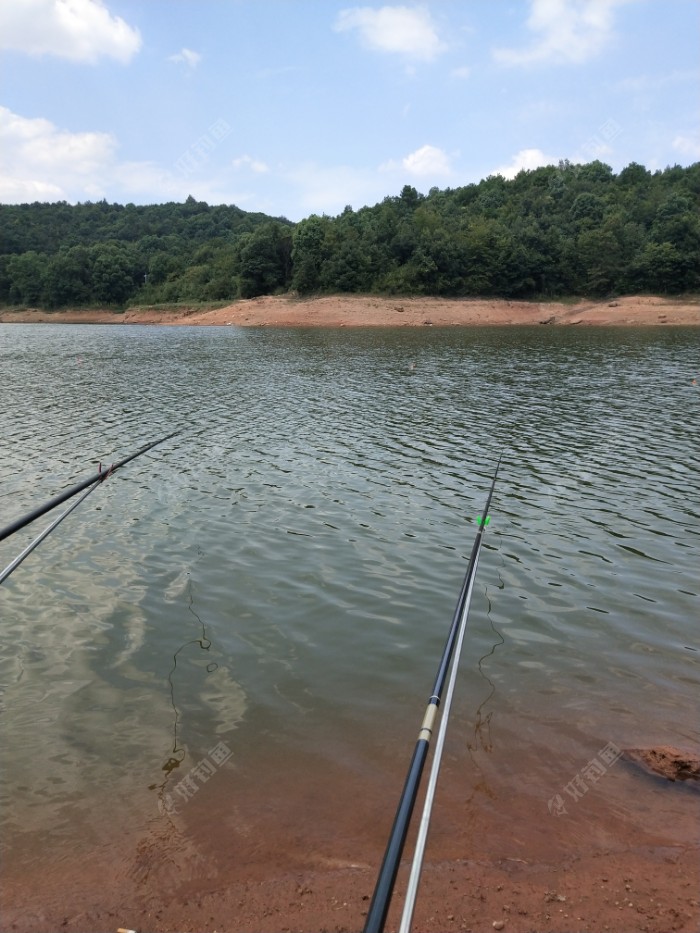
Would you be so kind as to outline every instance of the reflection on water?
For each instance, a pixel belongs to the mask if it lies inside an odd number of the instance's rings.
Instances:
[[[3,450],[0,459],[0,525],[94,469],[179,426],[182,433],[111,478],[0,588],[4,846],[13,850],[12,875],[64,858],[107,851],[116,821],[140,852],[163,852],[157,798],[222,741],[232,754],[176,817],[196,855],[180,872],[197,874],[197,859],[216,851],[217,872],[241,873],[270,855],[251,848],[253,838],[288,838],[287,859],[373,856],[379,850],[457,596],[489,478],[500,450],[505,452],[474,593],[443,793],[462,800],[479,845],[498,848],[515,819],[539,814],[542,847],[566,842],[546,804],[605,745],[696,744],[699,512],[696,476],[698,393],[690,382],[697,368],[697,332],[534,328],[335,331],[4,326],[0,327]],[[605,820],[682,837],[690,831],[676,801],[617,764],[578,806],[581,846],[598,844]],[[362,831],[337,809],[342,786],[366,804]],[[29,529],[0,544],[0,565],[7,563],[29,538]]]

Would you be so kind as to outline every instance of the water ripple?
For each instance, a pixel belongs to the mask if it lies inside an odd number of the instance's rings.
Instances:
[[[148,441],[179,427],[183,433],[142,457],[104,485],[32,556],[1,590],[5,760],[5,801],[12,800],[11,835],[41,826],[47,840],[64,833],[65,812],[121,793],[135,813],[149,813],[164,759],[173,751],[174,700],[181,746],[191,767],[222,737],[245,760],[270,748],[306,747],[342,727],[363,739],[346,756],[356,762],[387,740],[386,731],[405,719],[406,703],[419,707],[434,674],[496,458],[504,452],[471,620],[465,714],[488,724],[490,745],[508,741],[532,759],[558,736],[575,758],[590,759],[588,744],[691,733],[698,674],[695,631],[700,514],[696,478],[698,396],[688,386],[697,358],[696,332],[667,333],[517,329],[328,332],[181,328],[8,327],[0,325],[0,371],[2,375],[0,510],[2,523]],[[188,607],[187,580],[195,580],[197,609],[212,649],[176,652],[203,636]],[[493,625],[504,641],[489,659],[488,703],[476,665],[493,649]],[[33,536],[27,530],[0,544],[2,566]],[[177,655],[179,680],[167,680]],[[554,724],[535,735],[533,723]]]

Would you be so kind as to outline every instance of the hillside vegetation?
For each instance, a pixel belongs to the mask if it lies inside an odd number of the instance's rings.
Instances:
[[[364,293],[533,299],[550,299],[573,295],[597,297],[635,293],[680,294],[700,289],[700,163],[653,172],[633,162],[618,174],[597,160],[585,165],[561,164],[519,173],[512,181],[494,175],[476,184],[421,194],[408,185],[398,195],[356,212],[349,206],[337,217],[313,215],[297,224],[228,206],[210,206],[188,197],[187,202],[150,206],[58,203],[0,206],[0,304],[48,308],[231,300],[294,290],[302,295],[322,293]]]

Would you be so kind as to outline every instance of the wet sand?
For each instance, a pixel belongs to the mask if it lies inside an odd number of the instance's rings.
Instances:
[[[45,852],[25,861],[21,873],[4,866],[2,929],[38,933],[61,930],[212,931],[227,933],[297,931],[360,931],[363,925],[406,762],[356,775],[317,754],[308,759],[275,756],[220,773],[176,814],[154,813],[150,819],[114,826],[106,813],[100,839],[84,840],[84,850],[53,856],[49,870],[38,869]],[[509,754],[448,754],[433,820],[414,923],[416,932],[504,930],[508,933],[697,932],[700,922],[700,866],[697,837],[700,794],[686,782],[663,782],[620,760],[612,766],[604,782],[558,816],[548,812],[540,790],[527,782],[533,761],[520,754],[517,768],[502,781]],[[650,805],[686,813],[684,829],[674,819],[666,831],[642,813]],[[409,867],[402,865],[387,930],[397,930]],[[415,828],[408,838],[407,852],[412,851]],[[636,813],[636,825],[630,824],[630,808]]]
[[[217,310],[203,310],[186,306],[174,308],[131,308],[124,312],[101,310],[66,310],[51,312],[29,309],[18,311],[0,310],[0,323],[63,323],[270,326],[289,327],[334,327],[377,326],[386,327],[504,325],[573,325],[621,326],[700,325],[700,299],[672,299],[648,296],[631,296],[603,302],[579,301],[575,303],[511,301],[496,299],[387,298],[368,296],[328,296],[301,300],[287,296],[267,296],[260,298],[238,301]]]
[[[694,854],[673,849],[654,848],[624,853],[612,852],[553,863],[535,864],[515,858],[489,863],[464,860],[428,863],[424,870],[413,930],[431,933],[501,929],[513,933],[633,933],[638,930],[650,933],[696,933],[700,916],[698,909],[697,874],[690,871],[687,862]],[[103,865],[101,909],[88,894],[99,882],[93,863],[75,865],[86,888],[62,899],[58,891],[39,905],[28,890],[24,908],[4,911],[3,929],[46,933],[64,930],[82,933],[89,930],[115,931],[119,928],[140,931],[214,931],[236,933],[294,931],[350,933],[362,930],[375,877],[365,866],[282,873],[260,881],[237,880],[223,886],[165,898],[132,893],[125,884],[118,890],[109,865]],[[401,903],[390,911],[387,932],[399,928]],[[402,870],[398,883],[405,883],[406,870]]]

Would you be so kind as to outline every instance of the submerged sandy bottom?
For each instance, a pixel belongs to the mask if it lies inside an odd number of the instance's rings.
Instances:
[[[71,931],[131,929],[141,931],[353,931],[362,929],[407,761],[399,761],[388,774],[385,761],[361,774],[320,757],[276,756],[222,770],[176,814],[154,813],[148,819],[115,825],[106,813],[97,835],[70,854],[43,851],[37,838],[35,858],[23,858],[24,870],[16,874],[8,861],[4,867],[2,930]],[[700,920],[697,828],[700,816],[700,795],[690,781],[672,783],[647,774],[622,758],[612,763],[596,785],[575,800],[560,787],[555,760],[547,784],[561,792],[565,813],[549,812],[532,775],[539,765],[533,754],[498,752],[447,748],[414,923],[415,931],[489,930],[502,921],[506,931],[697,931]],[[401,868],[387,930],[397,929],[408,872],[408,863]],[[406,850],[412,852],[413,831]]]

